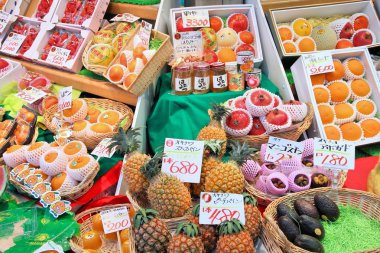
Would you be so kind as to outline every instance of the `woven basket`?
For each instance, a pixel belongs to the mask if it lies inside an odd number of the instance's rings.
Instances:
[[[93,107],[98,108],[102,108],[106,110],[115,110],[119,112],[123,115],[120,121],[120,123],[126,119],[126,123],[121,126],[125,131],[131,126],[133,118],[133,112],[130,107],[124,104],[106,99],[98,99],[84,98],[89,108]],[[119,125],[116,125],[111,133],[104,134],[98,137],[90,136],[77,137],[74,139],[81,141],[85,144],[87,148],[91,150],[95,148],[104,138],[111,138],[117,133]],[[54,133],[57,129],[52,125],[52,121],[54,117],[58,110],[58,106],[54,105],[45,112],[43,116],[45,125],[50,131]]]
[[[108,210],[113,208],[124,207],[130,208],[130,204],[119,204],[117,205],[108,205],[100,207],[87,210],[75,216],[76,221],[81,224],[80,229],[80,233],[83,234],[91,230],[92,230],[92,217],[96,214],[102,212],[100,211]],[[118,245],[118,241],[102,240],[106,242],[98,252],[103,253],[110,253],[121,252]],[[72,250],[76,253],[82,253],[83,251],[82,241],[81,237],[73,236],[69,241],[70,246]],[[132,234],[132,229],[129,229],[130,253],[136,253],[134,238]],[[119,231],[118,233],[118,239],[119,237]]]
[[[253,136],[249,135],[241,137],[228,136],[229,139],[236,140],[242,142],[246,142],[252,147],[256,148],[260,148],[262,144],[267,143],[270,135],[271,136],[296,141],[310,126],[313,120],[314,114],[313,107],[311,103],[306,103],[308,107],[308,111],[307,115],[302,122],[297,123],[288,128],[273,132],[269,135],[265,134],[257,136]]]
[[[6,111],[5,110],[4,108],[0,108],[0,122],[3,121],[3,116],[4,116]]]
[[[271,247],[270,245],[277,245],[276,253],[281,249],[285,252],[298,253],[308,253],[310,252],[296,246],[286,239],[285,235],[283,233],[279,228],[276,221],[277,217],[277,206],[281,203],[286,203],[292,206],[294,201],[299,198],[304,198],[308,200],[313,200],[314,195],[318,193],[324,193],[336,203],[339,204],[347,204],[359,209],[367,216],[373,219],[380,221],[380,197],[371,193],[348,189],[333,190],[329,188],[319,188],[294,194],[278,199],[270,204],[266,209],[264,213],[264,229],[266,230],[265,234],[269,236],[263,237],[263,241],[266,246]],[[371,253],[380,252],[380,248],[374,249],[356,252],[357,253]]]

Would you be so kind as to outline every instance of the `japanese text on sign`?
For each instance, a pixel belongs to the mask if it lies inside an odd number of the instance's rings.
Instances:
[[[107,210],[100,212],[100,214],[102,221],[104,229],[104,233],[107,234],[123,230],[130,227],[131,225],[130,219],[127,207],[123,206],[125,207],[114,208],[114,209]]]
[[[230,220],[234,218],[239,219],[244,226],[245,220],[244,203],[243,196],[239,194],[219,193],[202,192],[200,200],[200,209],[199,224],[206,224],[217,225],[221,223],[226,220]]]
[[[68,87],[62,88],[59,93],[59,97],[58,110],[61,111],[65,109],[67,109],[71,108],[72,104],[72,86],[70,86]]]
[[[31,104],[40,99],[44,97],[46,94],[45,92],[36,88],[32,87],[27,87],[27,88],[17,93],[16,96],[21,99],[30,104]]]
[[[203,156],[204,142],[202,141],[184,140],[167,138],[165,141],[165,145],[164,149],[165,157],[163,158],[162,169],[163,172],[178,177],[182,182],[199,183],[200,181],[201,169]]]
[[[140,18],[129,13],[125,13],[123,14],[119,14],[113,18],[112,17],[111,21],[116,22],[116,21],[120,22],[124,22],[133,23],[138,20],[140,19]]]
[[[0,34],[2,34],[9,21],[11,17],[11,15],[5,12],[1,11],[0,12]]]
[[[209,14],[208,10],[202,9],[200,10],[188,10],[182,11],[182,15],[183,23],[184,28],[195,27],[209,27],[210,25],[209,18]]]
[[[59,66],[63,66],[66,62],[70,54],[70,50],[63,48],[53,46],[50,50],[48,56],[46,60],[46,62]]]
[[[142,41],[142,45],[146,48],[148,49],[149,47],[150,35],[151,37],[152,24],[149,23],[143,20],[141,23],[141,27],[139,32],[139,36]]]
[[[203,44],[202,33],[199,31],[194,31],[190,32],[186,32],[176,33],[174,36],[174,40],[173,40],[175,56],[177,57],[194,56],[202,57],[203,53]]]
[[[302,154],[304,150],[304,144],[302,143],[292,141],[275,137],[270,136],[267,145],[265,156],[265,161],[269,162],[273,162],[276,163],[284,159],[297,158],[301,159],[302,158]]]
[[[108,147],[112,142],[111,143],[111,138],[105,138],[99,143],[91,153],[93,155],[95,155],[99,157],[104,157],[111,158],[116,151],[116,147],[114,147],[110,150]]]
[[[341,141],[327,140],[319,138],[315,138],[314,141],[314,158],[313,156],[314,165],[321,166],[328,168],[332,168],[346,170],[348,169],[353,170],[355,166],[355,145],[345,141]]]
[[[1,50],[6,53],[12,54],[16,54],[26,38],[26,36],[11,32],[6,39],[3,44]]]
[[[309,75],[313,75],[331,72],[335,71],[335,70],[331,53],[325,52],[320,52],[322,53],[317,53],[313,54],[303,55],[303,60],[306,66],[307,71]]]

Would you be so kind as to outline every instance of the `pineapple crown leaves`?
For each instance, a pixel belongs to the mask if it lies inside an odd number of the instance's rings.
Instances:
[[[200,213],[200,204],[198,204],[194,206],[191,211],[192,216],[197,217],[199,217]]]
[[[219,104],[215,103],[213,104],[211,109],[212,113],[212,119],[217,121],[221,121],[223,117],[227,116],[230,112],[232,110],[228,108],[222,104]]]
[[[139,132],[140,128],[130,129],[126,132],[121,127],[118,129],[118,133],[113,136],[108,146],[108,150],[111,150],[116,147],[116,151],[122,153],[126,154],[131,153],[139,149],[140,147],[141,142],[137,138],[140,134]]]
[[[226,235],[237,234],[243,231],[244,231],[244,227],[240,221],[237,219],[235,218],[231,220],[227,220],[223,222],[219,225],[219,235]]]
[[[214,156],[218,156],[220,153],[222,149],[223,145],[226,141],[221,140],[217,140],[213,139],[214,140],[205,140],[204,143],[204,149],[208,151],[210,155]]]
[[[230,154],[230,160],[234,161],[240,166],[244,164],[247,160],[249,160],[253,153],[257,151],[258,150],[254,148],[250,148],[248,144],[246,142],[242,143],[238,141],[234,141],[230,140],[228,144],[231,149]]]
[[[257,202],[256,198],[255,198],[251,195],[245,192],[242,194],[244,199],[244,203],[249,205],[256,206],[257,206]]]
[[[154,157],[145,163],[140,169],[141,173],[143,173],[144,176],[150,180],[160,173],[162,165],[162,160],[164,156],[165,156],[163,152],[157,152]]]
[[[141,227],[142,225],[147,223],[151,220],[155,218],[158,214],[158,213],[156,210],[152,209],[139,209],[141,210],[137,211],[133,219],[133,226],[137,229]]]
[[[184,234],[191,238],[194,237],[198,237],[199,235],[199,229],[197,225],[191,222],[182,222],[177,226],[176,233],[177,235],[182,234]]]

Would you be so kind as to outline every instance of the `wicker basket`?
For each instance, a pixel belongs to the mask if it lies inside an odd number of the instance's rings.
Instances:
[[[133,112],[130,107],[124,104],[106,99],[98,99],[84,98],[88,106],[89,107],[102,108],[106,110],[115,110],[119,112],[123,115],[120,122],[126,120],[125,124],[121,126],[125,131],[131,126],[133,118]],[[111,138],[117,133],[119,125],[114,127],[113,132],[101,135],[97,137],[91,136],[76,137],[75,139],[81,141],[85,144],[87,148],[91,150],[95,148],[104,138]],[[52,121],[54,117],[58,110],[58,106],[54,105],[45,112],[43,116],[45,125],[51,132],[55,132],[57,129],[53,126]]]
[[[76,221],[81,224],[80,229],[80,233],[83,234],[88,231],[92,230],[92,217],[96,214],[102,211],[120,207],[124,207],[130,208],[130,204],[119,204],[117,205],[108,205],[100,207],[87,210],[75,216]],[[122,252],[118,245],[118,242],[112,241],[107,240],[106,242],[98,252],[103,253],[109,253]],[[73,236],[69,241],[70,246],[72,250],[76,253],[83,253],[82,241],[81,237]],[[129,235],[130,247],[130,253],[136,253],[134,238],[132,234],[132,229],[129,230],[130,236]],[[103,240],[103,244],[104,242],[106,240]],[[119,239],[119,232],[118,237]]]
[[[0,108],[0,122],[3,121],[3,116],[4,116],[6,111],[5,110],[4,108]]]
[[[333,200],[336,204],[348,204],[354,207],[361,209],[364,214],[369,217],[380,221],[380,197],[370,193],[348,189],[333,190],[329,188],[319,188],[294,194],[278,199],[270,204],[266,209],[264,213],[264,229],[266,230],[264,234],[268,236],[263,236],[263,241],[266,246],[273,248],[273,245],[277,245],[274,252],[280,252],[281,248],[284,252],[299,253],[308,253],[310,252],[296,246],[286,239],[285,235],[283,233],[279,228],[276,221],[277,217],[277,206],[283,202],[292,205],[295,200],[299,198],[304,198],[308,200],[313,200],[314,195],[318,193],[324,193]],[[380,248],[375,249],[360,251],[360,253],[371,253],[380,252]]]

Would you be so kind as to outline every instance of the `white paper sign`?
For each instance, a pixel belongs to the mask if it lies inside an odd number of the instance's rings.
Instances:
[[[191,32],[184,32],[176,33],[174,36],[173,42],[175,55],[177,58],[192,55],[190,56],[195,56],[202,57],[203,55],[203,44],[202,33],[199,31],[193,31]]]
[[[142,41],[142,45],[146,48],[148,49],[149,47],[150,35],[151,37],[152,24],[149,23],[143,20],[141,23],[141,27],[139,32],[139,36]]]
[[[59,95],[58,110],[60,111],[71,108],[72,104],[72,86],[68,86],[70,87],[65,87],[60,90]]]
[[[11,15],[5,12],[1,11],[0,12],[0,34],[2,34],[9,21],[11,17]]]
[[[113,18],[112,17],[111,21],[116,22],[116,21],[119,22],[125,22],[132,23],[140,19],[141,18],[133,15],[134,14],[127,13],[123,13],[125,14],[119,14]]]
[[[341,141],[327,140],[319,138],[314,138],[314,148],[313,161],[314,165],[318,166],[322,166],[326,168],[331,168],[345,170],[354,170],[355,166],[355,144],[345,141]]]
[[[104,233],[107,234],[123,230],[130,227],[131,223],[127,207],[123,206],[125,207],[120,207],[100,212],[100,214],[102,221],[104,229]]]
[[[116,147],[115,147],[110,150],[109,150],[108,146],[113,142],[111,142],[111,138],[105,138],[99,143],[91,153],[92,155],[96,155],[99,159],[99,157],[104,157],[111,158],[116,151]]]
[[[31,86],[17,93],[16,96],[21,99],[30,104],[31,104],[40,99],[44,97],[46,94],[45,92],[41,90]]]
[[[335,71],[335,68],[333,63],[333,59],[331,53],[327,52],[322,52],[318,53],[311,54],[305,55],[303,55],[303,60],[305,64],[307,72],[309,75],[313,75],[331,72]]]
[[[182,11],[183,26],[184,28],[195,27],[210,27],[209,14],[208,10],[204,9],[199,9],[201,10],[186,10]]]
[[[284,159],[297,158],[302,159],[302,154],[304,150],[304,145],[303,143],[291,141],[289,140],[271,136],[270,135],[267,145],[265,156],[265,161],[270,162],[277,163],[282,160]]]
[[[219,193],[202,192],[200,199],[200,209],[199,224],[206,224],[217,225],[221,223],[226,220],[230,220],[234,218],[238,219],[244,226],[245,222],[244,200],[243,195],[239,194]]]
[[[178,178],[183,182],[195,183],[199,183],[200,181],[202,163],[204,146],[204,142],[202,141],[187,140],[166,138],[165,142],[164,151],[165,155],[163,159],[162,166],[162,172],[173,175]]]
[[[71,51],[67,49],[53,46],[50,50],[46,60],[46,62],[59,66],[63,66],[66,62],[69,56]]]
[[[6,39],[3,44],[1,50],[6,53],[13,54],[17,54],[17,53],[24,41],[26,37],[26,36],[11,32]]]

